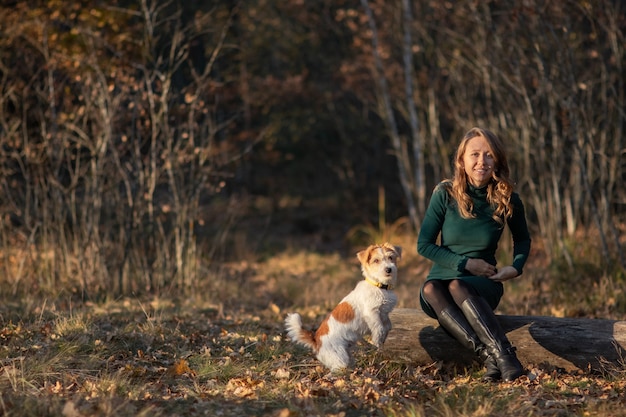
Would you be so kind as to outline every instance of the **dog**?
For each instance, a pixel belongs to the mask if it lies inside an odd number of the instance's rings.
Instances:
[[[315,332],[303,328],[301,316],[297,313],[289,313],[285,319],[287,334],[292,341],[312,349],[318,360],[333,372],[353,366],[352,347],[367,334],[371,334],[371,343],[378,348],[382,347],[392,326],[389,315],[397,303],[397,296],[392,290],[397,280],[397,262],[401,255],[401,248],[388,243],[372,245],[357,253],[364,279],[336,306]]]

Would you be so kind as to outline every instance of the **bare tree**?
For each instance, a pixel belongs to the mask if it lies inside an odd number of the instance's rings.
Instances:
[[[413,75],[412,44],[410,30],[411,13],[408,2],[404,0],[404,18],[405,28],[404,45],[405,91],[411,129],[411,136],[410,140],[399,133],[389,88],[379,51],[378,32],[372,11],[367,0],[360,0],[366,13],[371,34],[372,50],[374,61],[373,75],[376,82],[380,109],[387,126],[387,130],[393,146],[397,160],[399,176],[403,191],[407,202],[409,217],[413,226],[417,230],[421,222],[421,217],[425,209],[425,193],[423,155],[418,122],[413,96]],[[413,153],[413,161],[410,159],[409,148]]]
[[[214,64],[220,55],[231,20],[219,20],[209,12],[195,14],[193,23],[185,23],[173,3],[146,0],[139,11],[112,7],[90,15],[102,18],[101,25],[78,24],[71,33],[50,33],[38,29],[39,22],[17,17],[13,38],[32,53],[2,56],[22,62],[21,68],[12,68],[1,59],[2,76],[0,108],[14,110],[0,115],[0,141],[7,152],[2,155],[3,216],[12,216],[29,239],[21,244],[37,246],[30,252],[41,291],[55,291],[61,282],[83,297],[175,290],[187,294],[199,283],[197,231],[202,224],[202,202],[221,192],[230,168],[256,141],[239,142],[224,133],[238,115],[236,111],[227,117],[220,115],[216,91]],[[108,37],[94,28],[125,20],[135,22],[126,28],[141,40],[124,43],[132,37]],[[190,61],[189,44],[202,38],[211,52],[200,69]],[[14,292],[19,292],[21,276],[15,276]],[[238,215],[233,209],[223,217]],[[5,81],[12,78],[17,90]]]

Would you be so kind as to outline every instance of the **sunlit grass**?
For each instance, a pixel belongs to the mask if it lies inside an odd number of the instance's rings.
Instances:
[[[438,395],[434,403],[430,409],[430,415],[445,417],[460,416],[489,416],[498,411],[503,412],[507,410],[496,410],[494,404],[494,400],[481,389],[476,392],[472,388],[461,387],[446,393],[446,395]]]
[[[371,415],[396,417],[455,416],[543,416],[542,410],[550,409],[565,415],[617,415],[626,405],[621,399],[626,389],[626,367],[608,363],[602,374],[562,375],[551,370],[533,369],[537,377],[509,384],[485,384],[479,379],[484,371],[477,366],[466,369],[452,369],[440,363],[418,365],[383,354],[364,341],[355,347],[356,368],[332,375],[318,363],[312,352],[285,339],[282,319],[287,312],[299,311],[310,328],[318,325],[330,310],[361,278],[357,258],[298,250],[283,252],[257,262],[234,263],[213,269],[209,279],[190,297],[133,297],[84,302],[65,296],[42,298],[32,295],[19,299],[12,298],[0,305],[0,408],[6,416],[39,415],[99,416],[240,415],[297,416],[320,415]],[[533,281],[533,276],[549,273],[549,268],[528,265],[523,279],[508,284],[502,307],[509,314],[546,314],[546,300],[566,314],[572,301],[580,311],[619,312],[622,290],[619,275],[594,277],[581,267],[581,277],[569,283],[565,278],[544,275],[545,281]],[[399,306],[415,307],[419,286],[429,267],[414,254],[414,236],[398,236],[393,243],[407,248],[400,264]],[[566,292],[594,279],[594,291]]]
[[[593,376],[564,376],[541,374],[536,380],[504,385],[482,383],[476,371],[452,373],[436,365],[419,366],[386,356],[364,342],[356,347],[356,369],[333,375],[319,365],[310,351],[301,348],[284,339],[279,323],[265,320],[260,317],[276,317],[271,309],[259,315],[217,320],[215,310],[192,307],[165,308],[147,314],[136,302],[108,304],[108,309],[117,313],[105,320],[103,306],[87,305],[73,309],[65,315],[57,309],[51,328],[40,334],[43,322],[31,321],[19,326],[4,323],[5,332],[13,339],[21,335],[31,341],[36,334],[38,342],[27,355],[4,361],[0,381],[4,400],[11,400],[13,416],[18,414],[15,404],[21,404],[18,410],[59,414],[69,402],[85,415],[124,416],[195,415],[191,410],[223,411],[225,415],[259,415],[284,412],[308,415],[336,415],[351,410],[368,415],[401,416],[453,416],[542,415],[535,411],[535,404],[554,404],[565,409],[577,407],[582,409],[612,411],[600,402],[580,405],[578,395],[620,395],[626,383],[619,373],[600,380]],[[18,352],[20,343],[16,343],[4,348]],[[44,410],[43,405],[49,396],[50,407]]]

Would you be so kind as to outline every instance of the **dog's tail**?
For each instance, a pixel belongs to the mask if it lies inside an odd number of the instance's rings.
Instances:
[[[291,340],[295,342],[311,349],[315,352],[317,352],[319,347],[313,331],[303,329],[301,317],[298,313],[291,313],[286,316],[285,325],[287,333]]]

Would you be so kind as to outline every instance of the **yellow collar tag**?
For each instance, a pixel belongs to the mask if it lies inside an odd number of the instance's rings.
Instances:
[[[383,284],[379,282],[375,281],[368,277],[365,277],[365,280],[372,285],[385,290],[389,290],[393,287],[392,286],[387,284]]]

